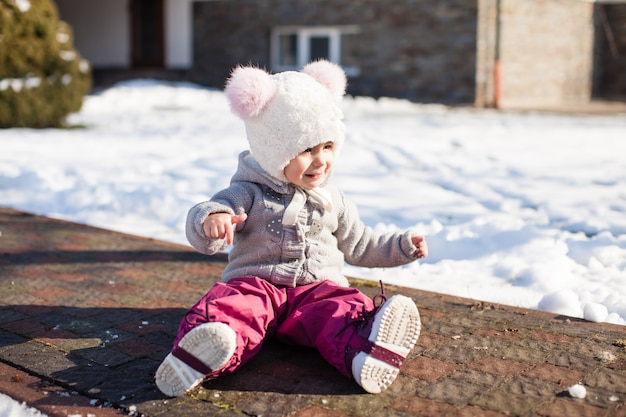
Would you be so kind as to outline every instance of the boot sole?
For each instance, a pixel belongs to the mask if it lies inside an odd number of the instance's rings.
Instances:
[[[227,364],[235,352],[236,346],[236,334],[229,326],[223,323],[205,323],[193,329],[181,339],[178,345],[212,370],[218,370]],[[194,369],[170,353],[160,365],[155,375],[156,385],[162,393],[171,397],[175,397],[183,394],[201,383],[205,377],[204,374]]]
[[[415,344],[419,336],[421,325],[419,313],[415,304],[410,298],[400,295],[395,295],[384,304],[376,315],[368,340],[397,354],[406,358]],[[400,373],[398,368],[373,357],[363,352],[359,352],[353,360],[352,365],[353,374],[357,382],[366,391],[370,393],[379,393],[387,389]]]

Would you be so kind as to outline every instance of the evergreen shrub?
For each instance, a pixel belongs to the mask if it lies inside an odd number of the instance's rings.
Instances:
[[[58,13],[53,0],[0,0],[0,128],[19,127],[41,128],[48,127],[62,127],[68,114],[79,111],[84,97],[90,90],[92,79],[90,66],[73,47],[73,36],[70,26],[59,20]]]

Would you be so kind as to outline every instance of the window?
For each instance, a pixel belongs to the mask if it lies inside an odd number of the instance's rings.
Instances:
[[[273,71],[278,72],[289,70],[298,70],[311,61],[325,59],[341,65],[348,76],[356,76],[360,72],[354,64],[356,60],[346,52],[354,50],[346,45],[354,45],[353,38],[358,31],[357,26],[339,26],[337,27],[277,27],[272,31],[271,44],[271,61]]]

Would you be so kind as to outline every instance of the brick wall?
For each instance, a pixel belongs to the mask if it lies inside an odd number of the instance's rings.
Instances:
[[[593,3],[567,0],[500,0],[500,107],[507,107],[577,103],[587,102],[591,99],[593,71],[594,37]]]
[[[359,64],[360,75],[349,79],[348,93],[353,95],[384,96],[407,98],[418,102],[473,103],[475,94],[477,0],[360,0],[356,2],[341,0],[231,0],[225,1],[195,2],[193,7],[194,25],[194,81],[221,88],[231,68],[239,64],[251,63],[266,68],[270,67],[270,35],[272,27],[286,25],[356,25],[359,31],[351,49],[352,59]]]
[[[588,102],[593,97],[626,97],[626,4],[599,5],[584,1],[564,0],[361,0],[357,2],[341,0],[216,0],[193,3],[194,28],[192,81],[220,88],[234,66],[248,63],[270,69],[270,38],[272,28],[279,26],[339,26],[354,25],[359,32],[351,37],[349,60],[359,68],[359,75],[349,79],[348,93],[355,95],[399,97],[418,102],[434,102],[450,104],[475,104],[480,107],[531,107]],[[600,9],[605,13],[615,43],[609,42],[598,13]]]

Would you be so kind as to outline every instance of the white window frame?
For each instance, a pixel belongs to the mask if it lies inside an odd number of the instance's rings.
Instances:
[[[317,26],[313,27],[301,26],[280,26],[273,29],[271,35],[271,67],[274,72],[279,72],[293,70],[298,70],[311,61],[310,54],[310,38],[318,36],[327,36],[329,39],[329,55],[328,59],[332,62],[341,65],[341,35],[358,33],[358,27],[353,25],[348,26]],[[297,50],[296,65],[280,65],[280,36],[284,35],[296,35],[297,43]],[[355,67],[342,67],[348,76],[357,76],[359,73],[359,69]]]

